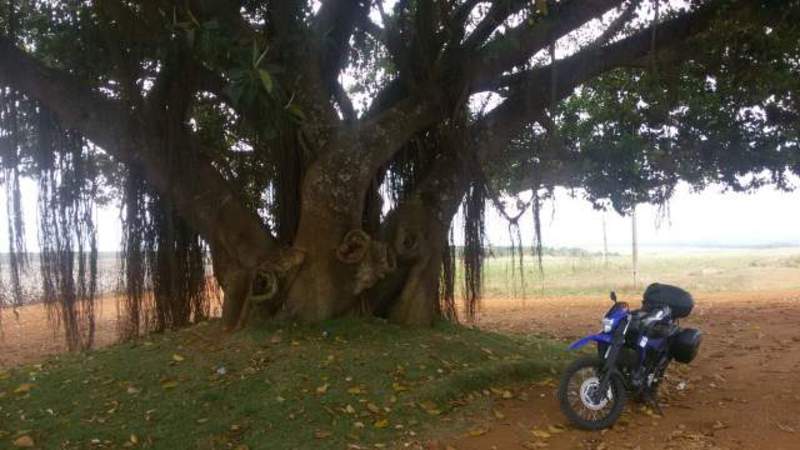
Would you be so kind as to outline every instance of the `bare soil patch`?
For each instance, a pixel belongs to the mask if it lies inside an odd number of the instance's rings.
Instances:
[[[559,410],[555,396],[557,376],[550,382],[527,388],[513,399],[498,400],[488,416],[475,419],[479,432],[442,440],[442,449],[448,445],[458,449],[637,449],[797,449],[800,433],[800,291],[772,291],[757,293],[718,293],[696,295],[697,304],[692,316],[683,322],[683,326],[694,326],[703,330],[705,337],[701,353],[690,366],[673,364],[661,394],[664,416],[660,417],[641,405],[631,402],[620,422],[612,429],[601,432],[586,432],[569,427]],[[480,324],[484,328],[506,332],[541,333],[568,341],[596,330],[602,315],[609,305],[606,299],[594,297],[562,297],[521,300],[497,299],[486,301]],[[639,300],[627,299],[632,305]]]
[[[2,310],[2,321],[0,328],[0,368],[4,368],[24,364],[35,363],[49,356],[67,351],[62,329],[48,320],[47,311],[43,304],[33,304],[17,308],[15,314],[13,308],[6,308]],[[96,347],[107,346],[117,341],[117,313],[116,298],[108,297],[97,301],[95,306],[97,311],[95,342]]]

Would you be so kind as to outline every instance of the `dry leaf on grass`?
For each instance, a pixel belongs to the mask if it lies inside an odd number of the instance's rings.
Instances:
[[[34,440],[30,436],[26,435],[22,435],[17,438],[13,441],[13,445],[18,448],[33,448],[35,445]]]

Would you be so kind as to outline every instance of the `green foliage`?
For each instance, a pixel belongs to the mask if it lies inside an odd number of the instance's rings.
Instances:
[[[626,212],[637,203],[666,203],[679,179],[700,190],[711,183],[720,183],[735,191],[752,190],[769,183],[784,189],[791,189],[789,174],[800,174],[800,106],[796,94],[800,89],[800,32],[796,10],[783,8],[774,2],[744,19],[732,13],[729,19],[716,22],[713,27],[681,48],[663,50],[657,58],[639,61],[631,68],[620,68],[597,78],[578,89],[557,107],[553,120],[554,129],[548,130],[534,126],[523,132],[509,150],[512,155],[528,152],[521,162],[500,169],[495,177],[500,185],[512,192],[529,189],[532,176],[543,180],[545,187],[558,185],[583,189],[586,197],[600,208],[610,202],[619,212]],[[680,53],[687,61],[675,60],[675,53]]]
[[[415,440],[408,432],[425,433],[433,430],[443,418],[458,417],[467,394],[514,381],[548,377],[563,364],[566,355],[561,345],[537,338],[510,337],[442,323],[432,329],[410,329],[382,323],[342,320],[313,327],[277,325],[225,336],[217,323],[207,323],[178,332],[155,335],[146,340],[83,354],[64,356],[36,366],[12,369],[10,373],[0,372],[0,442],[9,442],[20,434],[28,434],[40,447],[86,448],[95,440],[118,448],[135,442],[143,448],[225,448],[242,444],[251,449],[308,448],[343,448],[348,442],[360,445],[399,443]],[[31,385],[15,393],[21,385]]]

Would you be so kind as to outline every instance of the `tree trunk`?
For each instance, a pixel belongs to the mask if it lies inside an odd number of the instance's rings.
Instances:
[[[399,291],[395,291],[396,298],[391,299],[391,305],[388,309],[388,318],[395,323],[414,325],[431,325],[439,314],[439,298],[440,276],[442,268],[442,253],[446,243],[450,220],[443,224],[437,219],[434,211],[419,200],[404,204],[397,212],[394,223],[390,225],[389,240],[398,256],[398,266],[402,268],[401,274],[403,282]]]
[[[362,224],[364,204],[370,174],[364,171],[357,157],[352,157],[350,152],[337,149],[329,152],[309,169],[303,183],[301,212],[297,235],[293,247],[304,254],[304,262],[288,290],[286,298],[286,314],[302,321],[315,322],[347,314],[357,309],[361,295],[395,267],[394,260],[386,245],[363,231]]]

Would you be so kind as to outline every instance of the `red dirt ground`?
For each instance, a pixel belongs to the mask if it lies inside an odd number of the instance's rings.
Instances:
[[[17,316],[10,307],[2,310],[2,325],[0,329],[0,369],[11,366],[38,362],[46,357],[66,351],[62,330],[49,324],[47,318],[47,311],[41,303],[17,308]],[[105,298],[96,303],[97,313],[95,345],[100,346],[110,345],[116,341],[116,322],[117,312],[115,298]]]
[[[451,439],[441,446],[459,449],[618,449],[800,449],[800,297],[800,291],[697,295],[695,312],[682,325],[701,328],[705,334],[700,354],[690,366],[674,363],[668,374],[661,396],[664,416],[660,417],[640,405],[631,404],[615,427],[604,432],[586,432],[569,427],[559,410],[555,396],[557,379],[547,385],[530,387],[509,400],[502,400],[495,404],[495,414],[476,423],[470,434]],[[541,333],[570,340],[597,330],[602,315],[610,304],[602,298],[544,298],[524,301],[497,300],[489,302],[480,324],[484,328],[502,331]],[[686,383],[682,390],[678,390],[679,383]]]
[[[773,292],[700,294],[693,315],[682,324],[702,328],[705,338],[699,357],[689,366],[673,364],[662,391],[662,406],[666,416],[660,417],[632,403],[615,428],[602,432],[587,432],[570,428],[558,408],[555,398],[556,379],[517,392],[512,400],[499,400],[485,416],[477,419],[470,434],[455,436],[431,444],[430,448],[481,449],[617,449],[800,449],[800,301],[800,291],[771,291]],[[596,331],[602,316],[610,304],[603,298],[558,297],[522,300],[486,299],[479,326],[503,332],[538,333],[568,340]],[[59,335],[47,326],[45,309],[35,305],[20,308],[18,321],[10,310],[4,310],[0,346],[0,368],[37,361],[65,350]],[[101,302],[102,314],[98,324],[97,341],[100,346],[114,342],[116,309],[113,299]],[[685,383],[685,388],[678,391],[678,383]]]

